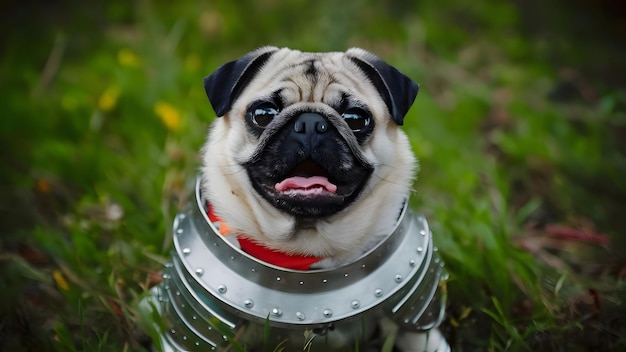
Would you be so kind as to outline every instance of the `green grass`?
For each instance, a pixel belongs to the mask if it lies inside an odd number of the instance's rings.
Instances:
[[[0,100],[0,144],[3,169],[0,175],[1,269],[0,338],[3,350],[142,351],[149,342],[145,319],[135,308],[167,259],[171,243],[171,220],[198,168],[198,153],[213,115],[200,80],[224,62],[266,43],[322,52],[360,46],[373,51],[421,83],[421,91],[403,126],[422,165],[411,205],[428,216],[450,276],[447,288],[450,305],[443,330],[457,351],[609,351],[626,349],[625,261],[626,232],[626,97],[624,55],[619,49],[624,33],[618,11],[577,1],[567,8],[554,5],[522,5],[488,0],[479,4],[457,0],[430,2],[319,1],[311,5],[301,1],[217,1],[207,4],[146,1],[26,6],[5,5],[1,15]]]

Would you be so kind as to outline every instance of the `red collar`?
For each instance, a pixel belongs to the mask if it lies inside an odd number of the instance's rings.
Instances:
[[[258,259],[273,265],[289,269],[298,270],[309,270],[310,266],[323,258],[293,254],[282,252],[269,248],[251,240],[242,234],[237,234],[236,236],[242,250],[248,254]],[[228,228],[214,212],[213,206],[207,203],[207,210],[208,216],[211,222],[220,222],[220,233],[224,235],[228,234]]]

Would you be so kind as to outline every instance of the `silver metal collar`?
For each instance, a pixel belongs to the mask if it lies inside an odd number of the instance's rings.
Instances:
[[[247,325],[270,326],[275,337],[297,336],[300,343],[304,331],[323,331],[327,336],[319,346],[323,349],[334,343],[333,336],[343,340],[347,334],[363,336],[363,327],[354,321],[374,322],[386,315],[406,329],[425,330],[437,326],[443,316],[443,306],[436,294],[442,274],[443,265],[432,242],[432,236],[424,216],[416,216],[405,206],[395,228],[380,244],[351,263],[332,269],[301,271],[282,268],[261,261],[247,254],[223,238],[214,224],[208,218],[198,182],[195,190],[196,202],[185,207],[176,217],[174,223],[174,250],[172,254],[172,263],[167,265],[164,274],[165,281],[154,292],[158,308],[169,326],[164,341],[175,350],[194,350],[209,347],[214,350],[227,347],[235,336],[241,337],[240,329]]]

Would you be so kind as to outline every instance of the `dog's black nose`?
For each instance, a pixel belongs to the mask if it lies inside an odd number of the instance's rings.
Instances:
[[[328,122],[322,115],[315,113],[303,113],[297,117],[294,123],[294,131],[299,134],[307,135],[311,135],[325,133],[328,129]]]

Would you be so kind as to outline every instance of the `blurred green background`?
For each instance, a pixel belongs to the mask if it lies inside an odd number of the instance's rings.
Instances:
[[[403,127],[411,139],[421,167],[411,205],[427,215],[450,274],[447,286],[450,307],[442,328],[455,351],[621,351],[626,349],[626,52],[626,5],[618,0],[529,3],[524,1],[398,0],[383,1],[226,0],[204,1],[6,1],[0,3],[0,218],[2,230],[0,258],[0,351],[143,351],[150,345],[145,321],[136,311],[137,302],[155,282],[171,247],[171,221],[198,169],[198,153],[214,115],[204,94],[201,80],[218,66],[262,45],[288,46],[307,51],[344,50],[354,45],[373,51],[421,84],[421,91]]]

